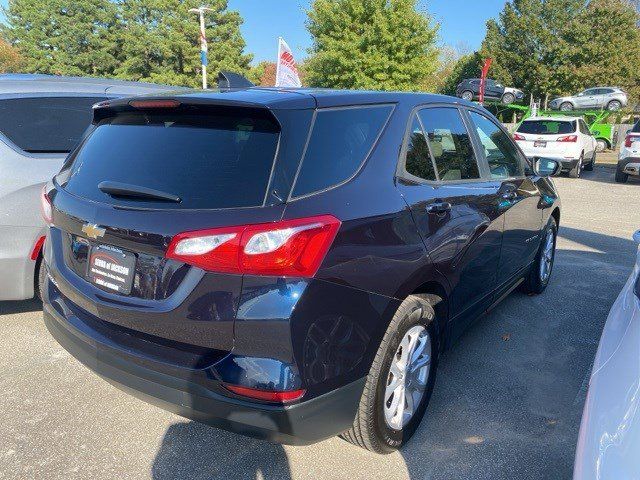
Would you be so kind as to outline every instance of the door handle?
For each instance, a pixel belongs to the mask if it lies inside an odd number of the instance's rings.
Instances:
[[[450,203],[446,202],[437,202],[431,204],[427,206],[426,211],[431,214],[440,214],[445,213],[451,210],[452,207]]]

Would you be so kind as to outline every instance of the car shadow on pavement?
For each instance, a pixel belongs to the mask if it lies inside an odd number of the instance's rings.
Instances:
[[[615,175],[616,169],[607,167],[596,166],[596,169],[592,172],[583,171],[579,181],[589,181],[617,185],[625,185],[625,184],[621,184],[615,181]],[[640,178],[629,176],[626,184],[632,184],[640,185]]]
[[[288,458],[282,445],[248,438],[192,421],[186,421],[171,425],[167,430],[152,465],[152,476],[153,480],[178,479],[239,479],[290,480],[291,476]]]
[[[30,299],[32,300],[20,301],[0,301],[0,315],[7,315],[24,313],[37,311],[42,309],[42,302],[37,299]]]

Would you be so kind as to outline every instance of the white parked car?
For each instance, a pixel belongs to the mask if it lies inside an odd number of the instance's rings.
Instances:
[[[523,121],[514,134],[514,138],[524,153],[528,158],[539,157],[551,158],[556,160],[560,163],[562,172],[568,172],[572,178],[578,178],[583,168],[589,171],[593,170],[596,160],[597,142],[583,119],[579,117],[532,117]]]
[[[640,174],[640,121],[638,121],[632,129],[627,134],[620,150],[618,164],[615,177],[616,182],[625,183],[630,175],[638,177]]]
[[[604,328],[593,366],[579,434],[574,470],[574,480],[640,479],[640,269],[640,251],[632,274],[612,307]],[[640,230],[634,236],[635,242],[640,243]]]

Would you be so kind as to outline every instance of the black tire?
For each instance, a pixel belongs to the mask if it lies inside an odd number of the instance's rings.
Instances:
[[[584,166],[584,170],[587,171],[593,171],[595,166],[596,161],[596,157],[597,153],[598,152],[594,151],[592,158],[590,162]]]
[[[559,110],[562,111],[572,111],[574,108],[573,104],[572,104],[569,102],[564,102],[560,105]]]
[[[583,161],[583,155],[582,153],[577,163],[574,168],[572,168],[569,172],[569,176],[570,178],[574,178],[576,179],[580,177],[582,171]]]
[[[506,93],[502,96],[501,101],[502,103],[506,105],[508,105],[514,103],[515,99],[515,96],[511,93]]]
[[[44,283],[46,276],[46,268],[42,257],[39,257],[36,265],[34,282],[35,296],[42,302],[42,294],[44,287]]]
[[[622,107],[621,101],[613,100],[608,103],[606,108],[607,108],[608,111],[616,111],[621,109]]]
[[[472,101],[474,96],[472,91],[468,90],[462,91],[461,98],[466,100],[468,101]]]
[[[373,452],[383,454],[391,453],[405,444],[415,432],[425,412],[433,390],[438,358],[438,337],[434,322],[435,312],[425,296],[419,295],[411,295],[400,305],[386,331],[369,372],[354,423],[350,429],[341,434],[342,438],[354,444]],[[423,396],[411,419],[401,430],[391,429],[386,423],[384,415],[384,396],[391,363],[406,332],[415,325],[424,325],[431,338],[431,359],[428,379]]]
[[[616,169],[615,177],[615,181],[618,183],[626,183],[628,179],[629,175],[618,169]]]
[[[542,237],[539,249],[531,268],[522,284],[521,290],[526,294],[535,295],[543,293],[547,287],[552,274],[556,248],[557,238],[557,225],[555,219],[551,217],[542,233]],[[553,256],[549,273],[550,274],[544,280],[540,273],[540,265],[544,253],[545,241],[550,231],[553,236]]]

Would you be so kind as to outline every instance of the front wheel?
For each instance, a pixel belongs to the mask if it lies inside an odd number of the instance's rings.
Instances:
[[[617,168],[615,175],[615,181],[618,183],[626,183],[628,179],[629,175],[618,169]]]
[[[434,321],[435,315],[433,309],[424,296],[412,295],[402,302],[392,320],[380,345],[365,384],[357,414],[352,427],[340,436],[346,440],[365,449],[382,454],[391,453],[399,448],[409,440],[419,425],[429,402],[434,386],[438,355],[437,331]]]
[[[622,106],[621,102],[616,100],[611,100],[607,105],[607,110],[610,111],[615,111],[620,110]]]
[[[505,93],[502,97],[502,103],[506,105],[512,104],[515,100],[515,96],[513,94],[509,93]]]
[[[557,225],[555,220],[552,216],[543,232],[543,238],[536,258],[526,278],[522,285],[522,290],[528,294],[541,294],[547,287],[550,279],[554,264],[557,236]]]
[[[569,102],[565,102],[560,105],[560,111],[572,111],[574,107],[572,106],[574,105]]]
[[[584,166],[584,170],[587,171],[593,171],[595,166],[597,153],[598,152],[594,151],[592,158],[590,162]]]

